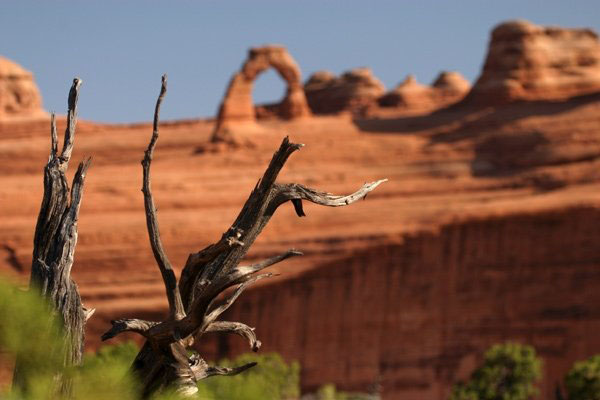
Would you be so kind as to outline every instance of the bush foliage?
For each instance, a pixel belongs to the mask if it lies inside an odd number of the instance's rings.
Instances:
[[[506,343],[492,346],[485,354],[483,365],[476,369],[468,382],[455,385],[451,395],[451,400],[527,400],[538,392],[534,385],[541,375],[541,360],[537,357],[533,347],[514,343]]]
[[[231,367],[255,361],[259,364],[243,373],[232,377],[215,377],[204,380],[199,383],[199,398],[209,400],[220,400],[224,399],[239,400],[257,400],[272,399],[276,400],[297,399],[300,395],[300,365],[296,362],[287,364],[276,352],[262,355],[250,354],[242,355],[234,360],[222,360],[217,363],[221,366]]]
[[[131,400],[140,398],[139,387],[129,373],[129,368],[139,349],[133,342],[101,347],[95,354],[86,354],[82,366],[74,368],[62,368],[65,351],[62,345],[60,324],[53,318],[50,307],[33,292],[21,290],[0,280],[0,317],[3,322],[0,326],[0,353],[4,354],[4,358],[14,359],[19,354],[19,368],[27,369],[29,381],[25,383],[23,390],[7,390],[0,394],[0,398],[14,400],[52,400],[64,397],[56,389],[55,381],[58,375],[71,379],[69,400],[97,400],[110,399]],[[203,381],[199,386],[199,398],[208,400],[215,399],[241,400],[266,399],[281,400],[298,398],[300,394],[299,383],[299,364],[295,362],[288,364],[277,354],[246,354],[232,361],[222,360],[219,365],[228,366],[238,365],[253,361],[259,362],[257,366],[234,377],[214,377]],[[152,400],[178,399],[174,393],[161,393]]]
[[[600,355],[596,355],[582,361],[576,362],[572,368],[565,377],[565,388],[566,388],[569,400],[600,400]]]

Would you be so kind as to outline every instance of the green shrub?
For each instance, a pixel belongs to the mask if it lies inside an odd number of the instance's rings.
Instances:
[[[344,392],[338,391],[334,384],[327,384],[320,387],[314,396],[315,400],[371,400],[379,397],[362,393],[354,393]]]
[[[569,400],[600,400],[600,355],[596,355],[582,361],[576,362],[572,368],[565,377],[565,386]]]
[[[62,341],[58,340],[61,330],[59,323],[52,317],[49,306],[42,301],[35,292],[20,290],[15,286],[0,280],[0,343],[0,349],[11,358],[16,358],[16,353],[20,354],[18,368],[29,372],[21,375],[26,382],[23,382],[24,392],[41,399],[48,398],[47,394],[52,386],[52,376],[47,371],[55,371],[56,365],[62,365],[65,354]]]
[[[199,398],[209,400],[263,400],[267,399],[272,400],[297,399],[300,395],[299,380],[299,374],[300,368],[297,362],[286,364],[282,357],[275,353],[261,355],[251,354],[242,355],[234,360],[221,360],[217,365],[228,367],[236,366],[255,361],[258,365],[238,375],[231,377],[212,377],[199,382]]]
[[[0,351],[12,359],[19,353],[20,367],[28,370],[28,380],[23,391],[14,390],[0,393],[0,398],[10,400],[52,400],[62,398],[55,388],[56,376],[68,377],[71,382],[69,400],[99,400],[117,398],[121,400],[140,399],[139,386],[128,371],[139,349],[131,342],[101,347],[95,354],[86,354],[81,367],[66,368],[62,367],[65,353],[61,340],[62,330],[60,324],[53,318],[48,305],[34,292],[20,290],[0,280]],[[232,361],[222,359],[220,366],[237,366],[251,362],[259,362],[256,366],[234,377],[213,377],[199,383],[199,399],[237,400],[276,400],[295,399],[299,397],[299,364],[295,362],[288,364],[276,353],[262,355],[250,354],[243,355]],[[154,397],[153,400],[178,399],[174,393],[167,391]]]
[[[23,390],[8,388],[6,393],[0,393],[1,399],[28,400],[53,400],[61,397],[55,385],[57,375],[70,378],[71,400],[97,400],[110,398],[129,399],[139,399],[134,382],[127,373],[130,364],[138,349],[131,343],[120,345],[103,347],[96,355],[85,355],[84,366],[75,368],[63,368],[64,353],[61,324],[53,317],[50,306],[34,292],[21,290],[10,284],[0,280],[0,351],[12,359],[19,355],[19,368],[27,371],[27,380],[23,386]]]
[[[483,365],[476,369],[467,383],[460,383],[454,386],[451,395],[451,400],[525,400],[530,398],[538,392],[533,383],[541,377],[541,360],[537,357],[533,347],[514,343],[506,343],[492,346],[485,354]]]

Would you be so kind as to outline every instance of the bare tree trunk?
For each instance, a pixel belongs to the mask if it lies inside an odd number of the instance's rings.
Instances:
[[[126,319],[112,321],[113,327],[103,335],[101,339],[106,340],[126,331],[142,334],[147,340],[131,367],[141,380],[145,397],[167,386],[175,386],[180,394],[192,396],[197,390],[196,384],[199,380],[215,375],[235,375],[257,364],[251,363],[234,368],[211,367],[196,353],[189,354],[194,343],[206,332],[220,332],[237,334],[247,339],[253,351],[257,351],[260,345],[253,328],[239,322],[217,321],[218,317],[229,308],[246,287],[258,280],[272,276],[270,273],[254,274],[274,264],[302,253],[293,249],[253,265],[239,266],[240,262],[279,206],[288,201],[292,202],[298,216],[305,216],[302,206],[302,200],[333,207],[348,205],[363,198],[386,179],[365,184],[356,192],[347,196],[338,196],[314,190],[298,184],[280,184],[275,182],[280,171],[291,154],[304,145],[291,143],[286,136],[274,155],[262,178],[258,182],[235,221],[218,242],[190,255],[178,283],[162,245],[150,183],[150,166],[158,135],[158,125],[160,106],[166,92],[166,74],[162,79],[161,91],[155,108],[153,134],[143,161],[143,190],[148,232],[153,253],[162,275],[169,304],[169,317],[161,322]]]
[[[67,124],[62,152],[58,154],[58,141],[54,113],[51,122],[51,143],[50,156],[44,171],[44,194],[36,226],[30,284],[31,290],[36,290],[47,299],[62,321],[64,329],[65,366],[78,365],[82,359],[84,339],[84,324],[95,310],[87,310],[83,307],[77,286],[70,277],[77,240],[77,223],[86,172],[90,164],[90,158],[80,163],[74,178],[71,192],[65,175],[74,145],[74,139],[77,116],[77,103],[79,90],[82,80],[75,78],[69,93]],[[26,390],[27,380],[27,371],[21,370],[17,359],[13,381],[13,384]]]

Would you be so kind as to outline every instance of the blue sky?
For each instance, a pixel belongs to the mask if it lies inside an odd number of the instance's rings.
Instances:
[[[43,96],[45,109],[65,113],[68,86],[75,75],[85,80],[80,97],[80,118],[105,122],[150,121],[163,72],[169,74],[169,91],[162,110],[163,119],[197,118],[214,115],[229,79],[242,62],[249,47],[269,43],[285,44],[300,65],[304,78],[316,70],[325,69],[338,73],[354,67],[368,66],[389,89],[413,72],[421,82],[430,83],[441,70],[457,70],[472,81],[477,77],[483,61],[491,27],[507,19],[524,18],[536,23],[576,27],[590,27],[600,32],[600,1],[560,1],[556,0],[516,1],[459,0],[379,1],[286,0],[272,1],[174,1],[128,0],[115,1],[3,0],[0,4],[0,55],[10,58],[34,72]],[[258,78],[254,92],[254,101],[275,101],[283,95],[284,84],[272,70]]]

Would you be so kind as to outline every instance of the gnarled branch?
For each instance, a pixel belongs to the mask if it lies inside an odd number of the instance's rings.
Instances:
[[[143,171],[143,182],[142,191],[144,195],[144,203],[146,216],[147,228],[151,246],[154,256],[160,270],[164,283],[169,306],[169,312],[170,318],[177,320],[182,319],[185,315],[183,304],[174,271],[163,247],[160,235],[159,226],[151,188],[150,168],[155,146],[159,136],[158,124],[159,120],[160,107],[165,95],[167,88],[167,77],[166,74],[162,76],[162,83],[160,93],[156,103],[154,115],[153,131],[151,139],[142,161]]]
[[[137,319],[121,319],[111,321],[112,326],[110,330],[106,332],[101,336],[101,340],[104,341],[114,337],[124,332],[134,332],[139,334],[145,337],[149,337],[148,333],[151,328],[159,324],[158,322],[149,321]]]
[[[236,334],[243,337],[247,339],[253,352],[257,352],[262,344],[260,340],[258,340],[254,329],[244,324],[239,322],[221,321],[215,321],[208,325],[204,332],[220,332]]]
[[[248,286],[261,279],[268,278],[274,275],[270,273],[254,276],[242,283],[228,296],[226,296],[225,300],[221,304],[217,305],[214,300],[209,304],[208,309],[203,316],[202,321],[203,325],[205,326],[216,320],[220,315],[228,309]]]
[[[303,210],[302,204],[302,200],[306,200],[319,205],[334,207],[346,206],[366,197],[367,194],[381,184],[387,181],[387,179],[383,179],[374,182],[366,183],[358,190],[350,195],[342,196],[315,190],[296,183],[288,184],[276,184],[273,190],[277,193],[273,200],[272,206],[277,207],[287,201],[292,201],[296,212],[299,217],[306,216]]]
[[[338,196],[308,188],[298,184],[281,184],[275,183],[279,173],[291,154],[304,146],[293,143],[286,137],[274,154],[265,172],[252,191],[234,222],[218,242],[190,255],[184,267],[178,284],[161,242],[155,208],[150,187],[150,166],[158,135],[158,118],[160,105],[166,91],[166,77],[163,77],[161,89],[155,110],[153,134],[143,161],[144,180],[143,189],[149,237],[156,260],[162,274],[169,302],[170,317],[159,324],[136,320],[123,320],[115,322],[112,328],[102,337],[107,339],[123,331],[133,331],[143,334],[148,340],[136,358],[133,368],[144,386],[145,395],[168,385],[176,385],[180,394],[190,395],[196,391],[195,382],[213,375],[233,375],[256,365],[252,363],[235,368],[210,367],[199,355],[188,357],[186,349],[205,332],[234,333],[246,338],[255,352],[261,346],[253,329],[242,323],[217,321],[220,315],[227,310],[248,286],[259,280],[274,275],[270,273],[258,275],[256,273],[274,264],[303,253],[293,249],[255,264],[240,266],[240,262],[279,206],[288,201],[292,201],[298,215],[304,216],[301,200],[306,200],[321,205],[338,207],[353,204],[386,180],[377,181],[366,184],[356,192],[346,196]],[[222,301],[217,300],[224,291],[236,285],[235,289],[225,294]]]
[[[197,381],[207,378],[211,376],[231,376],[236,375],[244,371],[257,365],[257,363],[255,362],[248,363],[240,366],[231,368],[227,367],[212,366],[208,366],[208,364],[198,356],[192,359],[191,371],[193,372],[194,376],[194,380]]]

